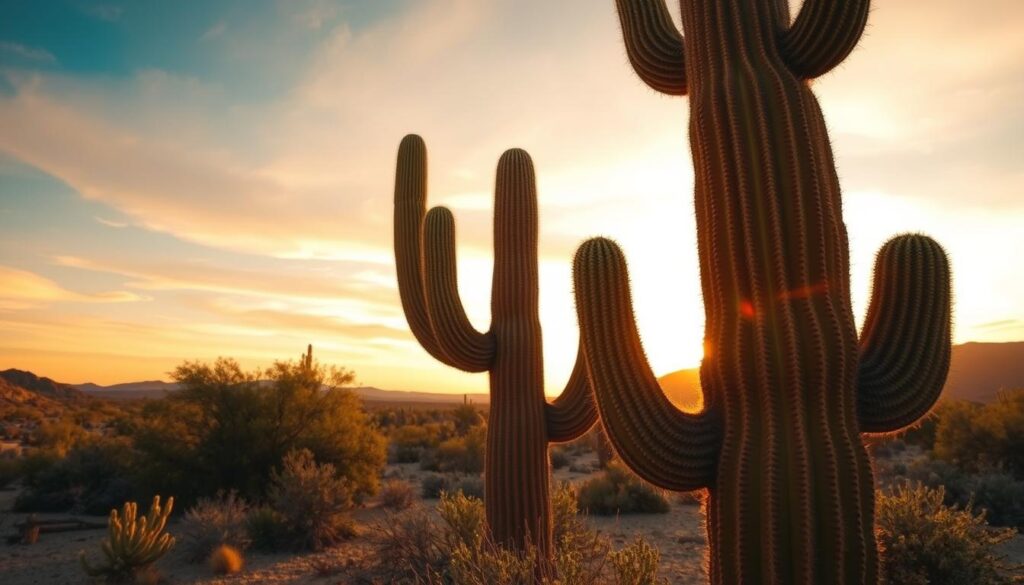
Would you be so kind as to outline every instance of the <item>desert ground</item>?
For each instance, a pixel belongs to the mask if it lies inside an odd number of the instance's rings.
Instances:
[[[188,563],[180,547],[156,564],[164,583],[178,585],[253,584],[286,584],[333,585],[359,582],[346,574],[349,568],[373,553],[371,542],[374,526],[387,520],[391,513],[373,501],[354,513],[361,531],[361,536],[322,552],[299,554],[290,553],[264,554],[247,551],[245,568],[241,573],[225,577],[214,576],[204,563]],[[617,549],[640,535],[659,548],[661,555],[661,575],[674,584],[697,584],[706,582],[704,559],[706,545],[702,527],[702,513],[699,506],[682,503],[672,497],[672,508],[668,514],[647,514],[612,517],[588,516],[586,520],[591,527],[610,537]],[[106,537],[103,530],[42,534],[37,544],[25,546],[0,543],[0,580],[7,585],[68,585],[89,583],[78,561],[79,552],[84,551],[92,558],[98,558],[100,542]],[[17,492],[0,492],[0,533],[5,536],[14,532],[13,525],[26,515],[9,512]],[[415,464],[388,465],[385,477],[405,479],[417,487],[422,474]],[[1005,546],[1005,553],[1012,562],[1024,563],[1024,536],[1019,535]],[[554,472],[554,480],[579,483],[594,475],[561,469]],[[416,504],[432,509],[437,500],[421,500]],[[67,515],[37,515],[41,519],[67,517]],[[105,522],[104,517],[81,517],[92,521]],[[173,534],[177,523],[173,520],[167,529]]]

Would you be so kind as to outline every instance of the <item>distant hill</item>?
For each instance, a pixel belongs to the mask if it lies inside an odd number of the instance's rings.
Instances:
[[[74,385],[76,389],[90,395],[110,400],[157,399],[164,397],[180,388],[178,384],[160,381],[145,381],[104,386],[88,383]],[[359,387],[351,389],[365,401],[372,402],[403,403],[413,402],[420,403],[455,404],[463,402],[463,394],[457,394],[385,390],[374,387]],[[484,394],[471,394],[467,397],[475,404],[488,404],[488,396]]]
[[[56,382],[49,378],[37,376],[31,372],[14,369],[0,371],[0,379],[10,385],[36,394],[49,399],[66,403],[77,403],[87,401],[89,396],[70,385]]]
[[[1000,390],[1019,388],[1024,388],[1024,342],[992,343],[972,342],[953,346],[949,377],[941,395],[945,399],[961,399],[984,403],[993,401]],[[659,379],[666,394],[677,406],[683,407],[700,403],[699,369],[687,369],[670,373]]]
[[[45,416],[56,416],[64,410],[64,405],[57,401],[37,393],[9,383],[6,379],[0,378],[0,409],[9,412],[14,412],[15,407],[25,407],[36,411]]]

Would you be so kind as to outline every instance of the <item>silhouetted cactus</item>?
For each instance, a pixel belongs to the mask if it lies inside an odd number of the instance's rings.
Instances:
[[[84,553],[79,557],[86,572],[91,576],[102,576],[113,583],[130,579],[148,568],[161,557],[174,545],[175,539],[169,534],[163,532],[172,509],[174,499],[169,497],[165,507],[161,507],[159,496],[155,496],[148,515],[137,518],[137,504],[133,502],[126,502],[120,515],[116,509],[111,511],[108,523],[108,539],[101,544],[105,559],[103,564],[92,566],[86,559]]]
[[[690,137],[695,169],[695,206],[702,289],[706,312],[705,355],[701,370],[705,409],[696,415],[679,411],[665,398],[644,356],[633,315],[625,261],[618,247],[606,238],[587,241],[577,253],[574,270],[578,314],[589,373],[603,423],[622,460],[648,481],[673,490],[708,489],[707,521],[711,583],[877,583],[879,571],[873,520],[872,470],[858,433],[894,431],[927,411],[936,399],[947,374],[950,339],[950,287],[947,259],[938,244],[921,235],[898,236],[881,250],[868,321],[859,348],[850,302],[848,245],[838,182],[824,120],[807,81],[832,69],[853,49],[865,25],[869,0],[806,0],[792,25],[785,0],[681,0],[684,37],[674,27],[662,0],[617,0],[629,60],[645,83],[664,93],[690,96]]]
[[[490,372],[490,411],[487,436],[485,483],[487,520],[495,541],[521,548],[528,542],[538,548],[546,559],[551,550],[548,443],[569,441],[585,433],[596,420],[596,410],[586,379],[580,354],[563,394],[551,404],[544,398],[541,330],[538,313],[537,206],[534,172],[530,157],[524,150],[510,149],[501,156],[497,171],[494,222],[494,267],[492,287],[492,323],[488,333],[477,332],[467,319],[457,291],[453,216],[447,208],[437,207],[426,213],[426,150],[421,137],[411,135],[404,138],[399,149],[395,193],[395,249],[401,302],[413,333],[427,351],[441,362],[468,372]]]

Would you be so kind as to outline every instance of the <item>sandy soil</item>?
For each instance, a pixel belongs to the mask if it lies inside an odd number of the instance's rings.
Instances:
[[[181,551],[173,551],[156,565],[167,583],[177,585],[254,584],[336,585],[350,582],[340,571],[330,575],[320,575],[317,570],[325,566],[338,567],[373,554],[366,538],[359,538],[326,551],[313,554],[271,554],[246,553],[246,567],[242,573],[229,577],[214,577],[205,564],[187,564]],[[634,515],[618,517],[588,517],[589,524],[609,537],[617,548],[629,543],[637,534],[642,536],[661,550],[661,573],[672,583],[687,585],[707,582],[704,568],[705,540],[701,526],[702,514],[698,506],[681,504],[673,500],[671,512],[663,515]],[[79,551],[87,551],[91,558],[98,559],[99,544],[105,536],[104,530],[42,535],[38,543],[31,546],[0,544],[0,582],[9,585],[77,585],[87,583],[78,561]],[[12,525],[22,520],[25,515],[8,512],[15,493],[8,491],[0,494],[0,537],[13,533]],[[356,520],[361,526],[368,527],[385,518],[384,512],[373,507],[357,511]],[[387,474],[416,482],[421,474],[414,466],[390,466]],[[1009,557],[1017,562],[1024,562],[1024,536],[1017,536],[1006,548]],[[580,482],[590,476],[562,469],[555,472],[556,481]],[[40,518],[67,516],[63,515],[40,515]],[[426,501],[425,505],[433,505],[437,501]],[[105,522],[105,518],[95,518],[96,521]],[[168,530],[174,533],[173,522]]]

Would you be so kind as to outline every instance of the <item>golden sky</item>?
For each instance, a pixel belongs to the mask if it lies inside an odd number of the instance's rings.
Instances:
[[[541,308],[549,393],[558,393],[572,365],[577,336],[570,275],[571,254],[582,239],[600,234],[620,241],[630,261],[634,300],[647,354],[658,374],[698,365],[703,325],[692,206],[693,176],[686,135],[687,103],[649,91],[630,69],[622,47],[612,0],[416,0],[207,3],[186,13],[172,3],[68,2],[54,8],[4,7],[0,16],[0,368],[23,368],[67,382],[113,383],[164,378],[182,360],[234,356],[250,367],[297,355],[311,342],[321,360],[353,368],[361,383],[391,389],[472,392],[486,389],[486,376],[464,374],[434,362],[410,336],[398,300],[390,241],[395,152],[403,134],[422,134],[430,152],[430,202],[452,208],[458,227],[460,286],[469,315],[479,330],[489,323],[491,211],[494,167],[504,149],[521,146],[531,153],[537,168],[541,215]],[[1024,277],[1014,261],[1024,250],[1022,139],[1024,132],[1024,4],[1017,0],[954,1],[879,0],[861,44],[842,66],[815,84],[834,144],[851,244],[854,309],[863,317],[874,251],[891,235],[905,231],[927,232],[946,246],[954,269],[956,342],[1024,340]]]

